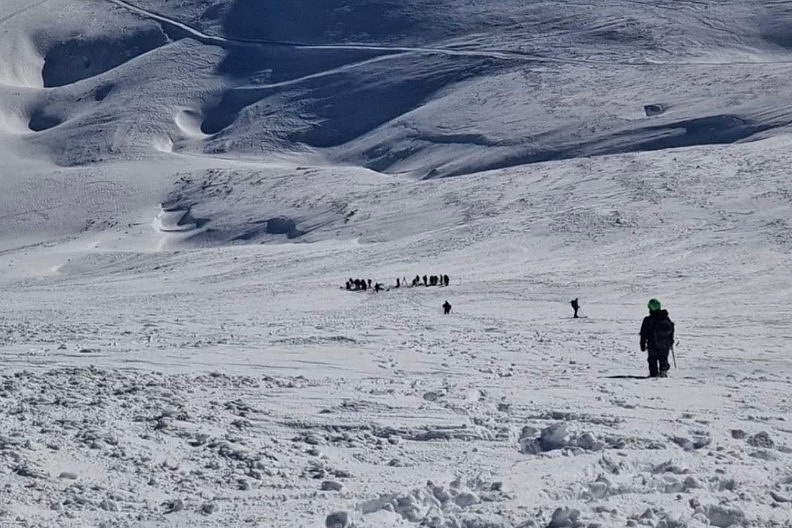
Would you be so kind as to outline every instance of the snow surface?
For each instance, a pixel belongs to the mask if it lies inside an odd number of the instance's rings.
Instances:
[[[545,527],[792,527],[791,209],[792,3],[781,1],[559,1],[223,0],[3,0],[0,4],[0,289],[0,358],[0,526]],[[677,324],[676,368],[668,379],[648,380],[637,334],[648,298],[657,296]],[[395,280],[448,273],[449,287],[393,288]],[[371,278],[392,288],[379,294],[343,290],[348,278]],[[569,300],[579,297],[584,318],[572,319]]]

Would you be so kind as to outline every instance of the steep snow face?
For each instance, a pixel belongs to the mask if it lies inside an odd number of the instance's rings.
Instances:
[[[48,145],[56,162],[69,165],[144,153],[146,147],[196,153],[261,155],[277,152],[314,153],[329,160],[418,177],[447,176],[528,163],[593,155],[733,142],[782,132],[790,122],[788,96],[783,89],[788,73],[791,14],[784,4],[739,1],[703,3],[619,2],[608,4],[537,2],[462,3],[410,1],[324,2],[321,6],[300,2],[135,2],[109,1],[65,6],[10,4],[4,17],[4,56],[0,58],[0,79],[6,86],[54,88],[42,93],[25,93],[23,115],[31,131],[47,133],[31,141]],[[83,152],[67,158],[62,151],[76,141],[68,132],[76,127],[97,136],[90,146],[74,145]],[[166,108],[142,108],[121,96],[126,87],[150,102],[161,102]],[[136,128],[124,117],[130,110],[158,124]],[[175,120],[186,107],[195,123],[187,133]],[[136,133],[126,142],[119,141],[117,130],[132,126]],[[8,97],[2,113],[15,115],[19,103]],[[68,11],[66,23],[52,23]]]
[[[784,4],[747,2],[618,2],[606,4],[535,2],[460,3],[456,2],[325,2],[319,7],[297,2],[105,2],[5,4],[0,69],[0,146],[13,159],[26,151],[25,160],[9,166],[10,172],[52,176],[46,162],[57,165],[60,185],[32,190],[28,178],[7,177],[3,182],[16,237],[21,234],[61,236],[80,232],[88,223],[141,224],[140,216],[157,217],[160,202],[173,202],[204,217],[179,242],[210,244],[270,239],[265,223],[280,216],[305,225],[291,231],[314,237],[387,239],[400,234],[359,229],[344,186],[332,190],[332,202],[301,199],[285,204],[278,192],[265,196],[247,184],[259,180],[253,169],[288,173],[293,166],[340,165],[360,168],[353,181],[376,179],[374,173],[417,179],[464,175],[555,160],[752,141],[786,134],[790,120],[789,92],[790,56],[786,36],[792,17]],[[86,211],[84,190],[64,180],[105,182],[107,210],[134,212],[131,218],[94,218],[96,210]],[[43,200],[56,205],[44,216],[29,216],[30,203]],[[312,184],[292,180],[288,193],[313,194]],[[135,168],[138,160],[150,160],[157,170]],[[134,173],[134,185],[115,176]],[[213,191],[225,185],[234,190],[224,194]],[[160,247],[153,238],[144,247]]]
[[[789,147],[792,11],[786,2],[692,2],[409,1],[5,0],[0,6],[0,282],[3,301],[0,338],[0,522],[45,526],[429,526],[446,528],[787,526],[792,515],[790,308],[792,157]],[[640,380],[648,368],[636,336],[649,297],[659,297],[677,325],[676,368],[666,380]],[[415,275],[449,274],[450,286],[405,287]],[[373,279],[386,291],[346,291],[348,279]],[[573,320],[568,302],[579,297],[584,317]]]
[[[232,48],[223,71],[241,83],[224,92],[218,104],[209,109],[205,130],[218,138],[208,144],[213,151],[252,150],[268,143],[274,132],[265,123],[276,123],[278,138],[284,114],[302,126],[289,128],[289,140],[320,149],[335,161],[350,162],[380,171],[404,173],[420,177],[444,176],[533,162],[600,154],[733,142],[787,126],[790,120],[780,89],[788,72],[787,53],[779,44],[788,13],[741,1],[718,5],[621,3],[612,6],[511,2],[499,3],[497,9],[440,3],[430,10],[418,3],[382,4],[373,9],[380,17],[371,16],[370,3],[355,9],[329,2],[325,11],[308,10],[298,3],[255,3],[239,2],[227,14],[227,32],[251,40],[308,43],[293,60],[278,61],[279,50],[253,60],[250,48]],[[761,75],[757,87],[734,88],[733,79],[745,73],[745,63],[756,63],[761,68],[777,62],[783,63],[772,79]],[[704,68],[708,90],[690,82]],[[291,27],[290,9],[301,11],[299,27]],[[287,20],[276,27],[241,21]],[[303,69],[309,64],[324,65],[321,70]],[[421,21],[428,20],[433,31],[426,31]],[[649,116],[644,107],[661,109]],[[767,25],[773,15],[778,23]],[[460,161],[460,149],[468,154]]]

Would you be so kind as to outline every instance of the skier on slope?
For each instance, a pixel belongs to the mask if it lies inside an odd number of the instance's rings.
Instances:
[[[674,340],[674,323],[670,320],[667,310],[663,310],[659,301],[653,298],[648,302],[648,306],[650,314],[644,318],[640,332],[640,346],[642,351],[648,351],[649,377],[666,377],[670,366],[668,362],[669,352],[673,346]]]

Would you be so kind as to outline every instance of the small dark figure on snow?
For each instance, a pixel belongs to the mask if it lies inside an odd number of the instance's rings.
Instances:
[[[446,300],[442,306],[445,315],[449,314],[451,311],[452,305],[447,301]]]
[[[425,275],[424,274],[422,278],[424,286],[428,286],[427,276]]]
[[[640,332],[640,346],[642,351],[648,351],[649,377],[666,377],[670,366],[668,360],[669,353],[674,343],[674,323],[670,320],[667,310],[661,309],[661,303],[656,299],[651,299],[648,304],[650,314],[644,318]]]
[[[359,290],[361,286],[360,284],[360,280],[359,279],[355,279],[353,282],[355,291],[356,290]]]
[[[352,285],[351,280],[346,282],[346,290],[350,290],[352,289]]]
[[[445,286],[448,286],[450,281],[449,276],[444,274],[443,277],[443,281]]]
[[[419,285],[420,283],[420,277],[417,275],[416,275],[412,282],[412,286],[415,287]]]
[[[438,280],[437,276],[432,275],[431,277],[430,275],[430,285],[432,286],[436,286],[438,282]]]
[[[367,285],[365,280],[360,280],[360,288],[364,291],[368,290],[367,289]]]
[[[381,288],[381,284],[376,282],[374,286],[375,292],[380,292]]]
[[[399,278],[397,278],[396,282],[396,286],[394,287],[399,288],[400,288],[401,283]]]
[[[368,288],[372,288],[372,280],[370,279],[368,279]]]
[[[574,311],[574,315],[573,316],[574,318],[578,318],[579,305],[578,298],[573,299],[570,303]]]

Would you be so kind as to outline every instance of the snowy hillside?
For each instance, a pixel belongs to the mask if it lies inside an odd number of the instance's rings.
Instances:
[[[0,359],[0,526],[189,526],[529,528],[648,526],[656,528],[792,526],[791,272],[792,3],[781,1],[643,1],[213,0],[1,0],[0,10],[0,270]],[[677,325],[676,368],[667,379],[649,379],[637,334],[649,297],[658,297]],[[450,275],[449,286],[404,288],[417,275]],[[345,291],[349,278],[382,282],[389,291]],[[584,318],[572,319],[572,298],[580,298]]]

